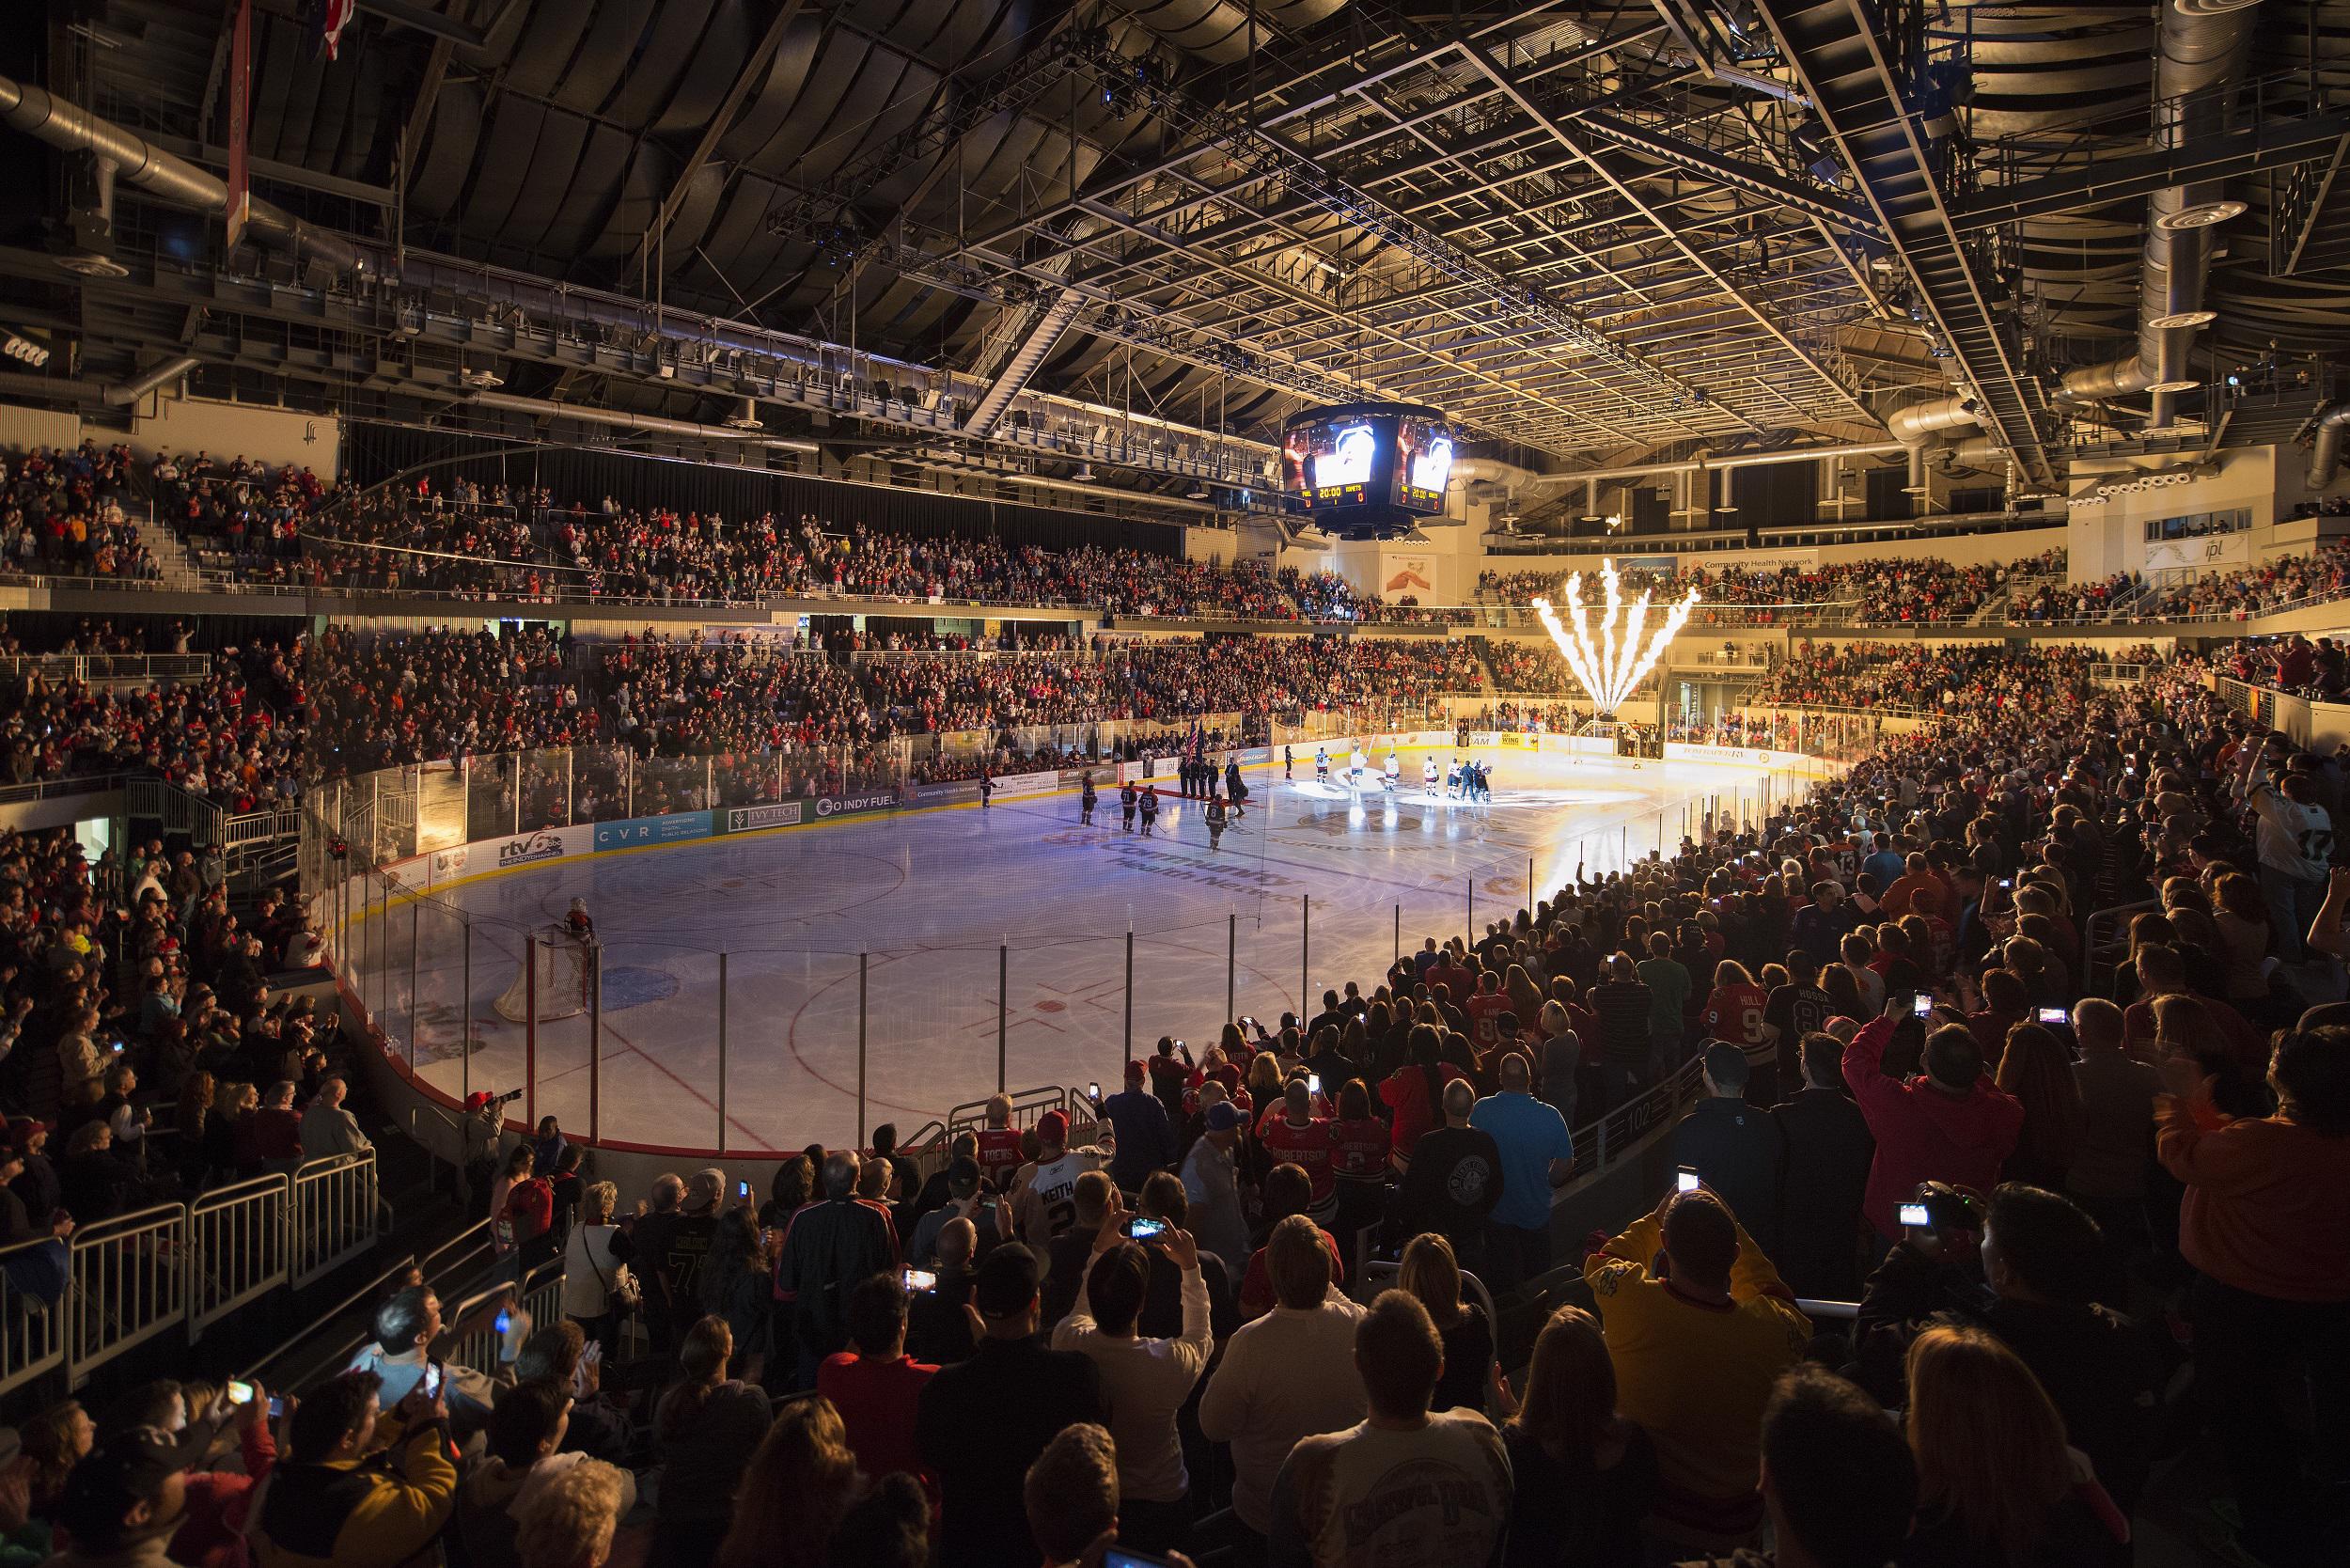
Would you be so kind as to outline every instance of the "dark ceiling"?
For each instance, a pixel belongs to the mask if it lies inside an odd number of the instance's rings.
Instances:
[[[1048,0],[418,0],[362,8],[334,61],[321,60],[293,0],[255,0],[253,144],[264,196],[317,223],[446,255],[990,376],[1031,344],[1033,387],[1262,437],[1292,408],[1348,387],[1442,405],[1509,453],[1547,463],[1810,439],[1882,439],[1886,413],[1990,374],[1912,276],[1913,232],[1886,232],[1875,193],[1838,163],[1801,87],[1820,64],[1789,58],[1805,7],[1731,0],[1469,7],[1297,1],[1136,0],[1072,7]],[[2047,181],[2146,147],[2156,38],[2154,7],[1900,5],[1863,8],[1936,160],[1948,206]],[[1963,251],[2044,421],[2056,376],[2128,351],[2136,334],[2146,189],[1974,228]],[[192,157],[224,141],[224,0],[55,0],[40,74],[57,93]],[[2249,211],[2221,229],[2201,349],[2212,371],[2350,343],[2350,280],[2287,171],[2232,178]],[[2315,116],[2350,86],[2350,4],[2262,6],[2240,77],[2247,120]],[[559,389],[713,418],[716,402],[570,379]],[[2315,244],[2280,267],[2271,207]],[[119,300],[102,320],[123,334],[139,313]],[[431,11],[449,26],[406,25],[400,11]]]

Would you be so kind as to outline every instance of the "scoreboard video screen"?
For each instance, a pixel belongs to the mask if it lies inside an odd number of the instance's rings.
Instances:
[[[1408,405],[1367,403],[1310,411],[1294,416],[1285,425],[1282,447],[1283,489],[1300,510],[1315,513],[1345,513],[1358,509],[1391,510],[1424,515],[1442,512],[1457,438],[1439,412]]]

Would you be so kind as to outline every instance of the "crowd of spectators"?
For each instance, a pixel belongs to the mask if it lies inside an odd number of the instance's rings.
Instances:
[[[1695,619],[1699,624],[1774,625],[1804,623],[1802,619],[1832,606],[1839,617],[1862,624],[1955,624],[1966,622],[2013,583],[2064,571],[2065,552],[2060,547],[2038,556],[1993,565],[1961,566],[1931,557],[1908,557],[1841,562],[1812,569],[1792,564],[1762,570],[1702,567],[1666,573],[1632,568],[1620,573],[1623,593],[1651,592],[1658,603],[1676,601],[1693,588],[1703,596]],[[1566,572],[1480,572],[1478,590],[1482,603],[1526,604],[1538,595],[1561,604]],[[1597,598],[1590,573],[1586,573],[1587,604]]]
[[[2023,712],[2044,701],[2060,711],[2076,708],[2092,689],[2097,666],[2159,662],[2150,650],[2125,653],[2082,646],[2035,644],[2020,653],[1998,644],[1931,646],[1851,642],[1840,649],[1803,641],[1746,698],[1753,706],[1865,708],[1896,712],[1997,716]]]
[[[1563,886],[1507,920],[1419,949],[1266,1029],[1232,1019],[1198,1055],[1167,1037],[1103,1101],[1015,1128],[1009,1100],[920,1163],[881,1128],[871,1151],[806,1150],[750,1199],[717,1167],[661,1178],[627,1204],[549,1121],[518,1139],[479,1095],[466,1185],[516,1269],[563,1258],[563,1322],[511,1326],[487,1369],[435,1360],[442,1304],[420,1279],[384,1301],[360,1364],[290,1399],[285,1421],[175,1387],[176,1416],[43,1417],[49,1473],[17,1528],[56,1533],[70,1563],[207,1561],[206,1542],[239,1538],[258,1564],[396,1563],[439,1549],[472,1564],[591,1565],[620,1544],[679,1566],[1074,1563],[1112,1530],[1128,1548],[1289,1565],[1750,1561],[1765,1532],[1784,1562],[2117,1563],[2164,1467],[2199,1440],[2229,1494],[2210,1528],[2242,1561],[2315,1563],[2339,1545],[2332,1347],[2350,1325],[2350,1145],[2349,868],[2336,868],[2331,827],[2350,777],[2217,702],[2185,659],[2109,691],[2081,648],[2006,652],[1806,649],[1778,674],[1810,702],[1866,705],[1918,692],[1931,719],[1760,825],[1723,824],[1627,871]],[[339,1089],[299,1009],[274,1007],[207,870],[177,860],[84,870],[63,838],[6,840],[0,873],[0,974],[39,976],[1,1073],[24,1063],[3,1174],[41,1152],[41,1108],[87,1109],[67,1170],[46,1224],[258,1168],[338,1129]],[[1203,711],[1213,693],[1444,682],[1457,654],[1409,642],[1213,644],[838,658],[650,639],[608,651],[592,691],[529,702],[686,745],[685,713],[743,706],[748,725],[932,727],[1054,712],[1062,682],[1119,681]],[[1580,1250],[1556,1236],[1551,1195],[1576,1168],[1571,1128],[1693,1075],[1701,1092],[1671,1139],[1692,1184]],[[560,641],[435,635],[337,651],[437,744],[484,691],[575,690]],[[159,1091],[231,1114],[157,1159],[126,1133]],[[2120,954],[2100,949],[2090,911],[2147,901]],[[1566,1294],[1516,1328],[1485,1302],[1531,1305],[1537,1285]],[[248,1490],[209,1467],[231,1429]],[[138,1003],[114,1004],[98,973],[136,976]],[[1802,1309],[1805,1299],[1856,1302],[1850,1323]]]
[[[1205,616],[1272,621],[1412,621],[1428,618],[1410,599],[1391,605],[1330,572],[1307,572],[1248,561],[1195,561],[1128,548],[1011,546],[995,539],[917,538],[855,523],[843,529],[810,515],[730,520],[716,512],[629,509],[613,499],[561,504],[544,490],[452,480],[437,488],[430,476],[355,496],[321,483],[306,467],[273,470],[239,456],[225,465],[202,452],[182,460],[160,455],[150,465],[160,510],[196,546],[221,554],[242,580],[356,589],[427,590],[460,598],[592,598],[641,604],[745,603],[778,595],[1079,607],[1132,616]]]
[[[131,492],[131,452],[120,445],[104,447],[86,440],[75,448],[35,447],[22,452],[0,452],[0,572],[42,575],[72,575],[123,581],[152,580],[161,572],[124,504],[137,501]]]
[[[175,679],[120,680],[102,666],[82,673],[56,673],[37,665],[0,679],[0,776],[11,785],[128,771],[152,775],[236,813],[293,801],[304,780],[305,701],[301,640],[258,636],[212,655],[206,673]],[[153,635],[117,630],[107,622],[85,623],[68,635],[42,637],[39,652],[113,653],[161,651],[145,646],[151,638],[184,653],[191,634],[176,620]],[[7,639],[12,651],[24,646],[12,634]]]

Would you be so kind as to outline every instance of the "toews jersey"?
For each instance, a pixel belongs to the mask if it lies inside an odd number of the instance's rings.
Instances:
[[[1008,1190],[1010,1179],[1025,1158],[1021,1145],[1022,1134],[1017,1128],[981,1128],[977,1133],[978,1144],[977,1160],[983,1175],[992,1179],[999,1192]]]
[[[1304,1169],[1311,1181],[1312,1203],[1318,1207],[1329,1200],[1335,1191],[1334,1148],[1330,1121],[1316,1118],[1300,1126],[1290,1121],[1284,1110],[1277,1107],[1269,1113],[1258,1132],[1258,1140],[1273,1164],[1292,1163]]]

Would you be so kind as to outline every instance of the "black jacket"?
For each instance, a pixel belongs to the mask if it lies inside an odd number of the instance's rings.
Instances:
[[[1080,1353],[1049,1351],[1041,1341],[982,1341],[965,1361],[940,1369],[919,1394],[916,1429],[917,1451],[941,1490],[943,1525],[937,1559],[941,1568],[1030,1568],[1042,1559],[1026,1521],[1022,1485],[1026,1470],[1053,1437],[1071,1424],[1107,1421],[1106,1403],[1095,1364]]]
[[[1422,1135],[1412,1149],[1409,1167],[1398,1197],[1397,1213],[1407,1235],[1424,1231],[1442,1232],[1458,1251],[1475,1251],[1486,1219],[1502,1195],[1503,1168],[1499,1150],[1491,1135],[1480,1129],[1440,1125]]]
[[[1784,1281],[1797,1296],[1808,1299],[1857,1300],[1860,1280],[1856,1257],[1862,1200],[1875,1146],[1861,1111],[1852,1101],[1833,1089],[1808,1088],[1772,1109],[1769,1116],[1781,1134],[1785,1152],[1778,1212],[1779,1248],[1771,1254]]]
[[[1722,1199],[1767,1258],[1778,1258],[1779,1187],[1785,1158],[1785,1138],[1770,1114],[1737,1097],[1711,1097],[1699,1100],[1674,1131],[1673,1154],[1676,1165],[1693,1168],[1708,1187]]]

